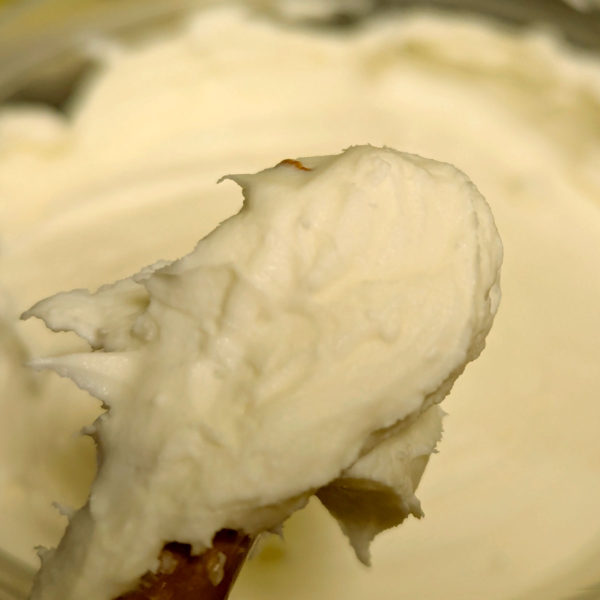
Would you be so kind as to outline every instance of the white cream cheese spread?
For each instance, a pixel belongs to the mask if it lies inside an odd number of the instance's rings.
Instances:
[[[229,176],[244,188],[244,208],[200,241],[192,253],[174,262],[155,265],[92,294],[80,289],[41,301],[23,315],[40,317],[55,331],[73,330],[88,342],[94,351],[32,361],[36,368],[52,368],[101,400],[109,408],[90,431],[99,446],[99,470],[86,506],[75,514],[59,547],[45,553],[32,598],[42,600],[109,600],[130,589],[146,571],[153,569],[162,546],[169,541],[189,543],[198,551],[209,546],[215,532],[225,527],[254,534],[277,526],[321,487],[330,486],[319,496],[341,522],[362,559],[367,561],[369,541],[377,532],[421,511],[413,492],[424,461],[440,436],[439,411],[435,410],[467,363],[480,353],[498,305],[501,245],[489,208],[473,184],[453,166],[388,149],[356,146],[339,155],[288,160],[254,175]],[[411,473],[412,458],[418,459],[418,476]],[[420,432],[420,415],[430,409]],[[402,432],[408,425],[418,433]]]
[[[39,299],[72,288],[93,288],[127,277],[158,258],[175,259],[190,251],[195,242],[240,209],[241,196],[233,183],[213,184],[223,173],[254,172],[287,156],[329,155],[358,142],[389,146],[454,164],[473,179],[492,208],[504,245],[503,300],[484,352],[455,385],[445,404],[444,437],[418,488],[427,519],[407,519],[400,529],[380,534],[371,546],[373,567],[362,570],[335,523],[315,501],[286,521],[284,544],[273,536],[244,568],[231,600],[361,598],[437,600],[441,597],[495,600],[568,597],[594,577],[600,554],[597,507],[600,502],[599,464],[600,380],[596,375],[600,351],[600,244],[600,69],[596,60],[566,47],[548,32],[512,30],[484,20],[402,12],[339,31],[286,26],[241,10],[208,10],[148,41],[104,45],[107,51],[63,114],[42,107],[8,106],[0,111],[0,362],[0,547],[35,568],[35,545],[56,546],[68,521],[51,506],[56,501],[67,514],[84,504],[95,469],[93,442],[78,432],[102,413],[98,401],[50,371],[34,372],[23,365],[31,358],[86,351],[89,345],[70,333],[50,333],[38,319],[19,321],[19,315]]]

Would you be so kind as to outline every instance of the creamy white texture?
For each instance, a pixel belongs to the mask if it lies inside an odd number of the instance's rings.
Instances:
[[[137,579],[154,567],[161,548],[169,540],[192,544],[197,551],[210,546],[213,535],[223,527],[253,533],[275,528],[322,486],[332,485],[320,497],[342,523],[361,558],[367,561],[369,540],[382,529],[398,524],[410,513],[422,516],[414,491],[424,464],[420,460],[415,476],[410,472],[411,454],[426,458],[440,435],[440,411],[430,412],[422,428],[418,416],[442,400],[467,363],[480,353],[498,305],[502,248],[489,208],[473,184],[453,166],[387,149],[358,145],[339,155],[287,161],[257,174],[229,176],[244,188],[244,208],[199,242],[192,253],[172,263],[159,263],[93,294],[79,289],[41,301],[23,315],[40,317],[54,331],[73,330],[96,351],[34,360],[35,368],[51,368],[99,398],[109,409],[90,432],[98,442],[100,465],[87,505],[75,514],[58,549],[46,553],[31,598],[109,600],[134,587]],[[345,480],[354,482],[353,500],[339,502]],[[374,490],[388,500],[370,503]],[[417,431],[411,435],[402,431],[409,425]]]
[[[596,61],[566,49],[546,34],[504,31],[484,22],[430,15],[401,15],[343,34],[311,33],[221,11],[203,14],[177,34],[110,54],[65,117],[49,110],[6,108],[0,118],[0,273],[5,327],[13,333],[0,341],[11,349],[2,355],[2,409],[0,445],[8,461],[1,461],[0,545],[35,565],[35,544],[56,545],[65,523],[50,503],[81,506],[94,470],[93,443],[76,432],[100,412],[96,401],[53,373],[29,373],[21,356],[60,354],[86,348],[69,334],[48,334],[36,320],[18,323],[18,315],[38,299],[71,287],[93,288],[136,271],[152,260],[182,256],[201,237],[240,208],[236,186],[213,185],[223,173],[257,170],[286,156],[328,154],[358,142],[392,146],[453,163],[471,176],[492,207],[504,241],[503,302],[485,351],[456,385],[447,401],[441,455],[430,461],[419,491],[428,518],[407,520],[398,531],[381,534],[373,544],[372,570],[362,570],[332,520],[314,503],[288,520],[285,545],[273,538],[245,568],[231,598],[364,598],[437,600],[441,597],[498,599],[539,597],[545,600],[572,595],[595,577],[600,545],[597,510],[600,499],[598,434],[600,383],[596,374],[599,356],[600,254],[600,71]]]

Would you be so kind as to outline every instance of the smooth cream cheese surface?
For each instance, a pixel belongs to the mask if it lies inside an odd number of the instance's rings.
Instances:
[[[241,198],[232,184],[213,185],[223,173],[255,171],[286,156],[331,154],[356,143],[387,145],[452,163],[471,176],[493,209],[504,242],[503,301],[484,354],[469,368],[447,399],[441,455],[431,460],[418,492],[427,514],[422,521],[407,519],[400,530],[382,534],[372,545],[372,569],[362,569],[332,520],[314,502],[287,522],[284,544],[272,538],[246,566],[232,596],[238,600],[272,597],[305,598],[424,598],[520,598],[566,596],[574,591],[563,577],[597,560],[600,536],[597,524],[600,396],[596,367],[600,353],[600,280],[598,276],[600,227],[600,70],[594,61],[565,49],[547,33],[503,31],[486,22],[406,13],[338,34],[285,27],[235,11],[204,12],[177,33],[130,47],[114,46],[64,116],[45,108],[6,107],[0,115],[0,213],[1,397],[0,474],[0,546],[34,565],[36,545],[56,546],[66,522],[51,504],[56,500],[65,512],[84,503],[95,468],[92,440],[77,433],[102,412],[97,401],[53,373],[34,373],[22,366],[29,357],[59,355],[88,347],[69,333],[51,335],[37,319],[18,323],[18,315],[39,299],[65,289],[95,287],[128,276],[154,260],[179,258],[220,222],[239,210]]]
[[[340,521],[362,560],[368,560],[368,544],[377,532],[400,522],[410,513],[421,516],[409,458],[427,458],[440,435],[440,413],[433,408],[447,394],[466,363],[480,354],[498,306],[502,248],[489,208],[473,184],[451,165],[372,146],[355,146],[339,155],[288,160],[257,174],[230,176],[244,189],[244,208],[199,242],[192,253],[174,262],[157,264],[92,294],[82,289],[61,293],[38,303],[23,316],[38,316],[54,331],[74,330],[94,351],[33,360],[35,368],[51,368],[99,398],[109,409],[90,430],[99,445],[99,470],[86,506],[74,515],[58,548],[45,553],[31,598],[109,600],[132,588],[145,572],[154,568],[162,546],[170,540],[192,544],[197,552],[209,546],[215,533],[224,527],[254,534],[277,527],[315,491]],[[353,501],[342,501],[342,485],[353,482]],[[419,436],[425,440],[425,448],[417,451]],[[408,425],[418,433],[404,433]]]

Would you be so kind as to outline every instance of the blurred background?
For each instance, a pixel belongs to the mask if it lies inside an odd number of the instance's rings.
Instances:
[[[47,102],[57,106],[63,105],[76,82],[93,60],[93,42],[99,42],[107,35],[129,40],[150,35],[158,28],[174,26],[192,10],[211,5],[222,4],[225,0],[172,0],[168,2],[156,0],[0,0],[0,101],[30,100]],[[600,50],[600,10],[595,0],[462,0],[246,0],[245,4],[281,20],[336,27],[350,26],[370,16],[387,11],[429,8],[487,16],[524,27],[533,23],[555,29],[571,43],[589,50]]]

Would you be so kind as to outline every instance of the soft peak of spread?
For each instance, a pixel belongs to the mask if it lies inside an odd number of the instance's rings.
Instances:
[[[342,525],[363,561],[368,561],[368,542],[378,531],[401,521],[408,513],[421,514],[413,491],[440,434],[440,410],[433,406],[445,396],[467,362],[480,353],[499,301],[498,279],[502,250],[489,208],[469,178],[450,165],[384,148],[357,145],[338,155],[287,160],[257,174],[228,176],[244,188],[243,209],[199,242],[192,253],[175,262],[157,264],[94,293],[80,290],[59,294],[38,303],[23,316],[40,316],[52,330],[73,330],[90,343],[93,352],[34,360],[35,367],[53,369],[102,400],[109,408],[91,430],[99,446],[99,469],[88,503],[73,517],[61,545],[46,555],[32,598],[107,600],[123,592],[154,564],[164,542],[190,542],[197,551],[209,545],[215,532],[225,527],[252,533],[275,527],[316,492]],[[365,489],[380,491],[389,501],[370,503],[373,518],[362,524],[346,510],[334,487],[339,481],[352,482],[355,504]],[[425,444],[416,430],[422,420],[429,433]]]

